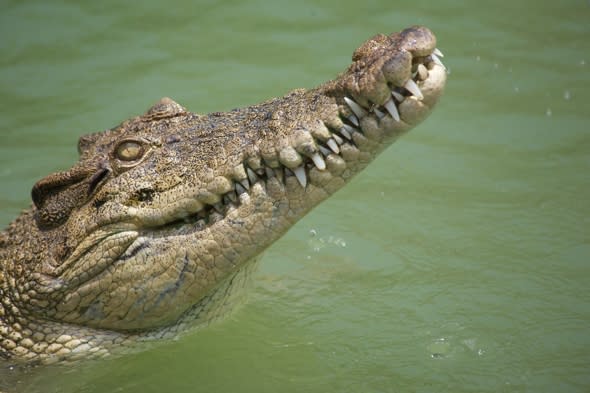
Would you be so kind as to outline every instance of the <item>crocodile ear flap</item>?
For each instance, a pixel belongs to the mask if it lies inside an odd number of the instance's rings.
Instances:
[[[55,227],[66,221],[73,209],[85,203],[90,195],[107,175],[110,171],[102,166],[93,169],[77,166],[68,171],[51,174],[37,182],[33,187],[31,195],[34,204],[37,209],[36,216],[37,222],[39,226],[46,229]]]

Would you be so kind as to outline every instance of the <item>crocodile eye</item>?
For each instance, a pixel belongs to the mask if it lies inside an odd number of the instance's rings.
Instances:
[[[123,141],[116,147],[115,152],[117,158],[122,161],[134,161],[139,159],[145,154],[145,150],[142,144],[136,141],[130,140]]]

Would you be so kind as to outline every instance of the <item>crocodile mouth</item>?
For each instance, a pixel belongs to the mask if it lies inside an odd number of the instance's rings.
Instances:
[[[254,189],[267,193],[267,188],[280,189],[286,193],[308,191],[314,188],[324,188],[332,182],[340,185],[355,173],[360,161],[369,161],[366,154],[375,155],[379,144],[384,147],[425,118],[439,98],[445,83],[447,70],[441,60],[443,54],[435,48],[431,53],[425,56],[417,56],[412,59],[411,75],[404,84],[396,85],[388,82],[390,94],[386,101],[378,104],[367,101],[363,104],[353,98],[350,94],[337,98],[339,113],[339,128],[322,123],[319,132],[312,133],[314,149],[303,149],[299,146],[291,146],[284,149],[271,159],[246,159],[228,180],[222,192],[207,191],[205,195],[197,195],[185,199],[156,220],[140,219],[140,235],[154,238],[191,234],[209,229],[217,223],[227,220],[239,224],[240,220],[238,212],[241,206],[250,203],[255,196],[251,195]]]

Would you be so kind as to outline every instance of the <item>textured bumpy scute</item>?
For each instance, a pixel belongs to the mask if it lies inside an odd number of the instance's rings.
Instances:
[[[139,341],[173,337],[192,327],[215,319],[241,298],[239,291],[255,264],[254,259],[310,210],[341,187],[394,140],[426,118],[441,95],[447,77],[434,36],[427,28],[413,27],[396,34],[374,36],[354,52],[351,66],[337,78],[311,90],[296,90],[280,98],[225,113],[196,115],[167,97],[159,101],[143,115],[126,121],[110,130],[81,137],[78,146],[80,159],[73,167],[40,180],[32,189],[33,207],[17,218],[0,236],[0,357],[11,363],[49,363],[105,356],[135,347]]]

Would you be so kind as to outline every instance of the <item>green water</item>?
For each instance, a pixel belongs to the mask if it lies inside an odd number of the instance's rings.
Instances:
[[[80,134],[112,127],[167,94],[197,113],[226,110],[283,94],[292,88],[313,86],[344,70],[355,47],[374,33],[395,31],[412,24],[425,24],[435,31],[451,72],[446,96],[430,119],[388,150],[361,176],[299,223],[264,256],[247,304],[225,321],[149,351],[113,360],[55,369],[39,369],[17,377],[20,392],[590,392],[590,3],[586,1],[500,1],[484,3],[451,0],[399,2],[375,1],[271,2],[155,1],[133,2],[13,1],[0,1],[0,223],[7,224],[28,204],[31,184],[51,171],[67,169],[76,159],[76,140]],[[0,378],[16,378],[2,369]]]

